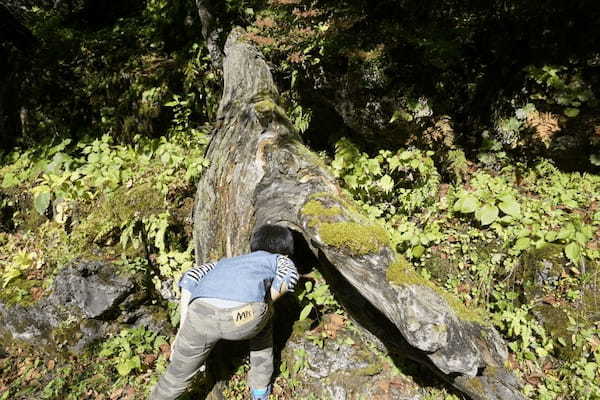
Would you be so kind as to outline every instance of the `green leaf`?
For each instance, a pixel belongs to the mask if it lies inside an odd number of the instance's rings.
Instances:
[[[35,196],[34,201],[34,207],[37,212],[41,215],[44,215],[50,203],[51,197],[51,193],[49,192],[40,192]]]
[[[128,359],[118,364],[117,365],[117,372],[122,376],[127,376],[133,369],[138,368],[138,370],[141,366],[141,361],[138,355]]]
[[[580,261],[581,257],[581,250],[580,246],[576,243],[573,242],[568,244],[565,248],[565,254],[569,260],[573,262],[573,263],[577,263]]]
[[[460,200],[462,200],[460,206],[459,211],[466,214],[466,213],[470,213],[475,212],[479,205],[479,201],[474,196],[470,195],[466,195],[466,196],[461,198]]]
[[[412,250],[412,256],[415,258],[419,258],[423,255],[425,251],[425,247],[424,247],[421,245],[416,245]]]
[[[381,172],[380,162],[376,159],[369,159],[366,166],[368,171],[372,174],[375,175],[379,175]]]
[[[506,214],[515,217],[519,217],[521,212],[519,203],[511,196],[509,197],[505,197],[504,201],[503,201],[498,205],[500,209],[501,210]]]
[[[8,188],[19,185],[19,181],[15,176],[15,175],[11,173],[8,173],[4,175],[1,186],[3,188]]]
[[[387,159],[390,170],[393,171],[397,169],[400,166],[401,162],[398,156],[396,155]],[[600,162],[600,158],[599,156],[599,160]]]
[[[527,237],[523,237],[518,239],[513,247],[516,250],[521,251],[526,249],[530,247],[531,245],[531,239]]]
[[[345,166],[345,162],[343,157],[335,157],[335,158],[331,164],[332,168],[337,171],[343,170]]]
[[[394,182],[392,178],[388,175],[387,174],[377,181],[377,185],[386,193],[390,193],[394,186]]]
[[[555,231],[550,231],[545,234],[545,240],[548,242],[552,242],[556,240],[558,235],[559,234]]]
[[[3,289],[13,280],[21,276],[23,271],[19,268],[12,267],[7,271],[3,274],[3,283],[2,287]]]
[[[564,114],[569,117],[576,117],[579,113],[580,112],[579,109],[575,108],[567,108],[564,110]]]
[[[404,161],[408,160],[412,158],[412,152],[408,150],[405,150],[398,154],[399,158],[399,159]]]
[[[487,204],[482,208],[478,210],[478,215],[477,217],[480,221],[482,225],[488,225],[495,221],[498,217],[499,212],[498,208],[494,205]]]
[[[348,175],[344,177],[344,180],[348,186],[352,189],[356,189],[358,186],[358,181],[356,176],[354,175]]]
[[[300,321],[302,321],[306,319],[312,310],[313,309],[313,305],[314,304],[310,303],[304,307],[301,312],[299,318]]]
[[[406,121],[411,121],[413,118],[413,116],[404,110],[396,110],[388,123],[392,123],[401,118]]]
[[[591,163],[596,166],[600,166],[600,154],[591,154],[589,158]]]

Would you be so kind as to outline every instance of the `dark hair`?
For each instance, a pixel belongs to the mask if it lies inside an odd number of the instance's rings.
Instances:
[[[288,228],[278,225],[264,224],[257,228],[253,233],[250,246],[252,252],[260,250],[290,256],[294,253],[294,241],[292,233]]]

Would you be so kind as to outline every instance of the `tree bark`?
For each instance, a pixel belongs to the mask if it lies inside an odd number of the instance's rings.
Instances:
[[[215,70],[222,70],[223,64],[223,54],[218,43],[220,29],[216,23],[214,15],[211,11],[210,0],[196,0],[196,3],[200,20],[202,25],[202,34],[206,42],[209,53],[211,57],[211,61],[212,65]]]
[[[492,327],[465,319],[454,311],[440,291],[414,279],[409,271],[400,270],[408,278],[404,281],[390,278],[399,257],[391,247],[379,228],[362,215],[351,199],[347,198],[326,166],[304,146],[277,101],[278,92],[268,67],[261,54],[244,39],[244,31],[236,27],[229,36],[224,49],[224,87],[214,134],[206,155],[211,164],[198,183],[194,216],[194,235],[197,262],[202,262],[241,254],[249,250],[249,238],[255,226],[267,223],[284,224],[303,235],[314,254],[333,268],[394,325],[398,342],[408,343],[413,351],[412,358],[420,358],[459,390],[474,399],[525,399],[520,392],[520,381],[504,367],[507,357],[506,345]]]

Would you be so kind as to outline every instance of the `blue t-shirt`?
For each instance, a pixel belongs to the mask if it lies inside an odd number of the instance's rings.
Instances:
[[[294,264],[288,257],[263,251],[258,251],[235,257],[223,259],[215,263],[196,266],[185,273],[179,283],[180,287],[191,292],[191,300],[198,298],[211,298],[243,302],[265,302],[269,299],[271,287],[279,291],[283,283],[286,283],[288,291],[293,291],[298,279],[298,273]]]

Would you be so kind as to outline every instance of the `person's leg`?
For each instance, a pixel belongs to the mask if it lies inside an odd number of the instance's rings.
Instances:
[[[195,310],[193,302],[188,311],[188,315],[178,334],[179,336],[174,345],[171,361],[165,373],[154,388],[148,400],[174,400],[183,392],[196,374],[208,356],[211,350],[218,340],[218,332],[211,332],[211,321],[204,315],[199,315]]]
[[[172,348],[174,348],[183,326],[183,325],[187,318],[187,312],[189,305],[191,297],[191,292],[185,289],[181,289],[180,311],[180,315],[179,328],[175,337],[172,344]],[[172,361],[173,355],[172,351],[170,356],[169,361]]]
[[[248,376],[248,382],[250,389],[259,391],[266,390],[269,386],[273,372],[273,337],[272,328],[273,324],[270,319],[269,321],[258,335],[250,340],[250,361],[251,367]]]

